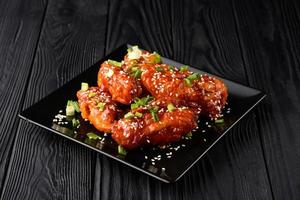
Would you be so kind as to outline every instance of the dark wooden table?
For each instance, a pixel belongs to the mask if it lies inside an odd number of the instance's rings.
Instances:
[[[72,199],[170,199],[300,199],[300,22],[300,2],[285,0],[251,0],[247,1],[233,0],[147,1],[133,0],[129,1],[113,0],[0,0],[0,173],[1,199]],[[265,91],[268,96],[256,109],[249,114],[195,165],[184,177],[174,184],[165,184],[84,147],[21,120],[16,116],[19,112],[53,91],[123,43],[138,44],[144,48],[158,51],[165,56],[227,78]]]

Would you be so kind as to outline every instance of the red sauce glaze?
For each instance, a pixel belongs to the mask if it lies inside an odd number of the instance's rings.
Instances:
[[[114,126],[112,130],[112,138],[119,144],[123,146],[128,149],[133,149],[144,145],[151,144],[157,145],[160,144],[166,144],[180,140],[182,136],[186,134],[192,130],[197,127],[197,112],[193,109],[185,107],[176,108],[172,112],[168,112],[166,108],[160,107],[157,114],[159,121],[154,121],[153,117],[149,111],[149,110],[145,108],[133,110],[132,113],[139,112],[144,115],[141,117],[134,117],[130,119],[120,119]]]
[[[117,107],[116,103],[113,102],[111,96],[108,92],[102,91],[100,88],[96,87],[90,87],[87,91],[83,91],[81,90],[77,92],[78,103],[79,103],[82,118],[89,120],[95,127],[97,129],[100,131],[107,132],[107,133],[111,132],[111,129],[114,124],[119,111]],[[98,107],[99,103],[104,103],[103,110],[102,110]]]
[[[109,65],[107,61],[102,64],[100,69],[98,73],[98,86],[105,91],[109,91],[112,97],[112,100],[116,101],[120,103],[128,105],[129,104],[133,101],[133,99],[140,96],[142,92],[142,87],[140,81],[131,76],[127,73],[123,71],[124,70],[120,67],[116,67],[112,65]]]
[[[198,107],[202,109],[202,114],[211,118],[217,118],[221,116],[221,109],[225,106],[227,97],[228,95],[227,88],[224,83],[220,80],[216,78],[206,75],[200,75],[196,80],[190,81],[190,86],[183,80],[193,73],[188,71],[181,72],[176,68],[163,64],[150,65],[148,64],[142,64],[141,68],[143,72],[141,78],[142,83],[147,90],[157,99],[165,101],[174,103],[176,105],[183,105],[193,107]]]

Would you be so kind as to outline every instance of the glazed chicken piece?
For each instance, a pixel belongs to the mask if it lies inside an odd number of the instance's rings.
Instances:
[[[132,75],[125,72],[123,70],[121,67],[121,63],[119,63],[115,61],[108,60],[103,63],[98,73],[98,86],[105,91],[108,91],[112,96],[112,100],[116,101],[120,103],[128,105],[132,102],[134,98],[138,97],[142,93],[142,89],[140,81]]]
[[[145,108],[140,108],[130,111],[130,118],[126,113],[125,118],[121,119],[113,126],[112,133],[112,138],[120,145],[128,149],[133,149],[142,146],[146,144],[156,145],[167,144],[172,142],[179,141],[181,137],[185,135],[195,128],[197,127],[197,112],[193,109],[185,107],[174,108],[171,112],[164,107],[155,106],[147,109]]]
[[[124,65],[122,65],[122,68],[126,71],[127,71],[132,67],[137,66],[140,64],[156,64],[161,63],[161,58],[159,54],[155,52],[151,53],[147,51],[139,49],[138,46],[132,46],[134,47],[130,47],[127,51],[129,52],[124,56]]]
[[[165,101],[174,103],[176,105],[183,105],[196,108],[201,108],[201,113],[204,115],[214,119],[221,117],[221,109],[225,106],[228,94],[227,89],[224,83],[220,80],[214,77],[206,75],[200,75],[191,72],[186,69],[182,70],[163,64],[150,65],[148,64],[143,64],[139,66],[143,72],[141,75],[141,80],[145,88],[157,99]]]
[[[100,88],[96,87],[91,87],[86,90],[87,91],[80,90],[77,92],[77,96],[80,109],[82,117],[83,118],[90,121],[95,127],[97,130],[102,131],[107,133],[111,132],[111,129],[114,123],[119,111],[118,112],[117,106],[112,100],[111,95],[107,92],[101,90]]]

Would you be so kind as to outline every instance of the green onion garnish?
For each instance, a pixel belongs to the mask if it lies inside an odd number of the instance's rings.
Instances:
[[[191,139],[192,137],[192,132],[190,132],[185,135],[185,136],[187,139]]]
[[[175,108],[175,106],[171,103],[167,105],[167,108],[169,112],[172,112]]]
[[[121,155],[126,156],[127,152],[121,145],[118,145],[118,153]]]
[[[154,99],[153,97],[148,95],[148,96],[141,98],[137,98],[135,99],[135,103],[132,103],[131,105],[131,109],[135,109],[139,107],[140,106],[144,106],[148,104],[148,103]]]
[[[158,108],[152,108],[150,109],[149,110],[150,114],[151,112],[152,118],[155,122],[157,122],[159,121],[159,118],[157,114],[158,110]]]
[[[133,74],[134,78],[139,79],[140,79],[142,72],[139,68],[134,72],[134,76]]]
[[[132,103],[131,106],[131,108],[132,110],[138,108],[140,106],[136,103]]]
[[[77,127],[80,123],[80,121],[78,119],[74,118],[72,120],[72,125],[73,127]]]
[[[116,61],[108,59],[110,60],[107,61],[109,65],[114,65],[112,66],[119,67],[120,68],[122,64],[123,63]]]
[[[91,91],[88,95],[88,97],[91,97],[89,98],[96,96],[96,93],[92,92]]]
[[[77,101],[72,101],[72,104],[76,112],[79,113],[80,111],[80,109],[79,105]]]
[[[128,54],[129,53],[133,51],[132,47],[129,47],[127,50]]]
[[[181,65],[180,72],[184,72],[189,70],[189,66],[185,65],[183,65],[182,67]]]
[[[217,124],[224,123],[224,119],[223,118],[215,120],[216,125]]]
[[[156,71],[158,72],[162,72],[163,70],[163,68],[161,67],[156,67]]]
[[[97,107],[100,109],[98,110],[102,112],[103,110],[104,112],[104,110],[106,103],[102,102],[99,102],[97,105]]]
[[[135,112],[135,114],[134,115],[139,118],[140,118],[144,115],[143,114],[139,112]]]
[[[102,139],[102,137],[92,132],[88,132],[90,133],[87,133],[87,136],[88,138],[93,140]]]
[[[186,78],[189,79],[191,81],[193,81],[199,78],[199,74],[198,73],[194,73],[190,75]]]
[[[156,64],[161,62],[161,57],[158,53],[154,51],[153,54],[155,57],[155,58],[152,63],[152,64]]]
[[[82,82],[81,85],[81,90],[83,91],[87,91],[89,87],[88,83]]]
[[[74,116],[75,114],[75,107],[74,109],[73,105],[67,105],[66,108],[66,116]]]
[[[129,112],[125,114],[124,117],[126,119],[130,119],[134,117],[135,115],[131,112]]]
[[[175,67],[172,66],[168,69],[171,71],[175,71]]]
[[[184,82],[186,86],[191,87],[192,87],[192,83],[188,78],[184,78]]]

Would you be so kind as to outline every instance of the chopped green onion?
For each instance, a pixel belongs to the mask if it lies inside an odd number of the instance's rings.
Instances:
[[[88,135],[87,136],[88,138],[93,140],[102,139],[102,137],[94,133],[90,132],[86,134]]]
[[[128,54],[129,53],[133,51],[132,47],[129,47],[127,50]]]
[[[163,68],[161,67],[156,67],[156,71],[158,72],[162,72],[163,70]]]
[[[96,96],[96,93],[92,92],[91,91],[88,95],[88,97],[92,97]]]
[[[142,72],[139,68],[134,72],[134,76],[133,74],[134,78],[139,79],[140,79]]]
[[[121,155],[126,156],[127,153],[126,149],[125,149],[120,145],[118,145],[118,153]]]
[[[135,103],[132,103],[131,105],[131,109],[135,109],[139,107],[140,106],[144,106],[148,104],[148,103],[154,99],[153,97],[148,95],[148,96],[141,98],[137,98],[135,99]]]
[[[130,119],[134,117],[135,115],[131,112],[129,112],[125,114],[124,117],[126,119]]]
[[[138,59],[141,57],[142,53],[142,51],[137,47],[139,46],[133,46],[127,50],[128,52],[128,58],[129,60]]]
[[[171,71],[175,71],[175,67],[172,66],[168,69]]]
[[[158,53],[154,51],[153,54],[155,57],[155,58],[152,63],[152,64],[156,64],[161,62],[161,57]]]
[[[132,110],[138,108],[140,106],[136,103],[132,103],[131,106],[131,108]]]
[[[189,70],[189,66],[185,65],[183,65],[182,67],[181,65],[180,72],[184,72]]]
[[[224,123],[224,119],[222,118],[220,119],[215,120],[215,123],[220,124],[220,123]]]
[[[110,65],[114,65],[112,66],[119,67],[120,68],[122,64],[122,63],[117,61],[111,60],[109,58],[108,63]]]
[[[98,110],[102,112],[103,110],[104,112],[104,110],[106,103],[102,102],[99,102],[97,105],[97,107],[100,109]]]
[[[72,120],[72,125],[73,127],[77,127],[80,123],[80,121],[78,119],[74,118]]]
[[[89,87],[88,83],[82,82],[81,85],[81,90],[83,91],[87,91]]]
[[[74,109],[73,105],[67,105],[66,108],[66,115],[69,116],[74,116],[75,114],[75,107]]]
[[[150,114],[151,112],[152,118],[155,122],[157,122],[159,121],[159,118],[157,114],[158,110],[158,108],[152,108],[150,109],[149,110]]]
[[[192,87],[192,83],[189,79],[185,78],[184,77],[184,82],[188,87]]]
[[[135,71],[139,70],[139,67],[135,66],[133,66],[130,68],[132,72],[137,72]]]
[[[72,104],[76,112],[79,113],[80,111],[80,109],[79,105],[77,101],[72,101]]]
[[[191,139],[192,137],[192,132],[190,132],[185,135],[185,136],[187,139]]]
[[[175,108],[175,106],[171,103],[167,105],[167,108],[169,112],[172,112]]]
[[[198,73],[194,73],[190,75],[186,78],[189,79],[191,81],[193,81],[199,78],[199,74]]]
[[[144,115],[143,114],[139,112],[135,112],[135,114],[134,115],[139,118],[140,118]]]

